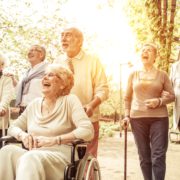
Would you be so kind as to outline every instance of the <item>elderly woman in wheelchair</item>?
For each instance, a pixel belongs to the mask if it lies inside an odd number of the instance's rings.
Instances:
[[[94,136],[93,128],[90,121],[85,113],[81,104],[77,97],[75,95],[69,94],[74,82],[72,73],[66,68],[61,65],[56,64],[52,64],[47,67],[46,73],[42,81],[42,89],[43,97],[35,99],[18,118],[14,123],[12,123],[8,130],[8,134],[23,142],[25,149],[17,145],[10,144],[3,147],[0,151],[0,179],[7,180],[25,180],[59,180],[64,179],[64,172],[65,166],[71,162],[71,148],[68,144],[72,142],[76,139],[81,139],[89,142]]]

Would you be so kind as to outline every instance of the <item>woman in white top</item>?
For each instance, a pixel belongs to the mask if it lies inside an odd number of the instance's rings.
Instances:
[[[91,140],[93,137],[94,133],[92,125],[83,108],[79,100],[76,96],[69,93],[73,85],[73,74],[66,68],[60,65],[53,64],[48,66],[43,79],[42,80],[42,90],[44,97],[37,98],[30,103],[21,115],[10,127],[8,131],[8,134],[22,141],[27,150],[26,150],[14,145],[9,145],[2,148],[0,152],[0,179],[9,180],[17,179],[18,180],[59,180],[63,179],[64,169],[67,164],[70,163],[71,153],[71,148],[66,144],[76,139]]]
[[[12,101],[13,95],[13,86],[11,78],[4,75],[3,74],[3,70],[5,66],[5,61],[6,63],[5,56],[4,58],[1,54],[0,57],[0,136],[3,135],[5,135],[5,128],[6,130],[8,126],[9,114],[8,109],[11,99]],[[0,148],[2,145],[3,144],[0,144]]]
[[[180,50],[179,52],[178,61],[176,63],[172,64],[170,72],[170,77],[173,87],[175,94],[175,101],[173,109],[174,110],[173,113],[173,129],[175,130],[179,129],[180,131]]]

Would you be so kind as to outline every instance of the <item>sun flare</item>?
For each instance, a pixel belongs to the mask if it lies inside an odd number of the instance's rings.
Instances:
[[[88,34],[95,34],[95,38],[91,47],[91,51],[97,53],[100,58],[106,69],[107,74],[112,77],[112,82],[119,83],[120,79],[120,73],[122,74],[122,85],[125,86],[127,79],[127,73],[129,72],[127,64],[129,62],[133,63],[134,59],[136,59],[136,54],[134,48],[134,44],[135,38],[133,34],[123,11],[123,7],[124,1],[115,1],[114,7],[105,6],[102,8],[100,8],[104,1],[90,0],[92,1],[80,0],[75,0],[77,1],[70,0],[66,5],[63,10],[63,15],[70,21],[72,26],[77,26],[79,27]],[[122,72],[120,72],[120,68],[120,64],[122,64]]]
[[[80,28],[83,32],[85,36],[84,48],[98,55],[101,61],[105,67],[108,77],[112,77],[111,82],[116,84],[120,84],[120,77],[121,75],[122,85],[124,87],[127,81],[127,74],[129,71],[128,62],[134,63],[137,58],[134,47],[135,47],[135,37],[131,30],[123,8],[126,0],[115,0],[111,1],[107,0],[69,0],[66,2],[62,3],[61,10],[56,14],[62,19],[66,19],[68,26],[74,26]],[[26,15],[30,16],[31,20],[31,26],[34,27],[44,26],[38,22],[45,16],[50,19],[53,19],[53,15],[56,9],[59,5],[57,0],[52,1],[50,0],[31,0],[31,5],[29,9],[22,1],[16,1],[16,7],[15,12],[11,12],[12,17],[16,12],[20,12],[21,16],[18,16],[20,22],[24,23],[24,16]],[[3,3],[3,8],[8,9],[9,4],[13,2],[13,1],[8,0]],[[85,38],[91,38],[91,42],[87,45],[88,39]],[[120,70],[120,65],[121,67],[121,73]],[[61,40],[59,38],[58,42]]]

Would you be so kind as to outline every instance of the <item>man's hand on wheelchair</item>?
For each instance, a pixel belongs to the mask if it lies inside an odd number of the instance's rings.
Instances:
[[[85,107],[84,105],[84,110],[89,118],[90,117],[93,115],[94,108],[93,110],[92,106],[88,105],[87,105]]]
[[[128,116],[127,116],[122,120],[123,122],[122,121],[124,129],[127,129],[129,125],[130,121],[130,117]]]

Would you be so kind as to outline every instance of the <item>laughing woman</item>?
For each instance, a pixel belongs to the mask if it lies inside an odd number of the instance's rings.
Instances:
[[[142,49],[141,54],[141,58],[142,68],[131,73],[128,80],[128,84],[125,96],[125,121],[130,121],[136,144],[137,145],[140,162],[141,169],[145,180],[164,180],[165,176],[166,166],[166,153],[168,145],[168,128],[169,124],[168,119],[168,113],[166,104],[173,102],[175,98],[172,86],[169,78],[167,73],[163,71],[156,69],[154,65],[156,59],[157,53],[157,47],[153,44],[145,44]]]
[[[70,157],[71,151],[70,146],[66,145],[68,143],[76,139],[91,140],[93,137],[93,128],[89,119],[85,113],[79,99],[74,95],[70,95],[69,93],[73,85],[73,76],[70,71],[61,65],[54,64],[48,66],[46,73],[42,81],[43,90],[44,97],[35,99],[32,103],[31,102],[22,114],[10,127],[8,131],[9,135],[13,136],[22,141],[27,150],[21,148],[13,145],[7,145],[0,150],[0,179],[9,180],[17,179],[18,180],[59,180],[63,179],[63,174],[65,166],[70,162]]]

